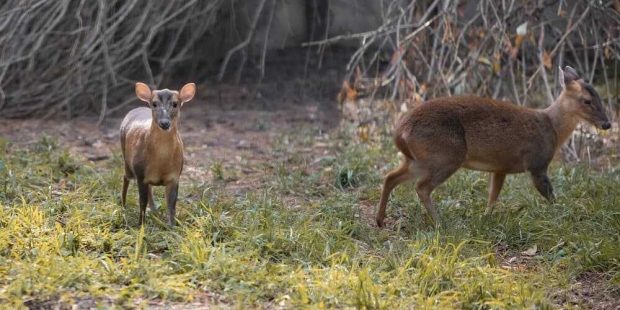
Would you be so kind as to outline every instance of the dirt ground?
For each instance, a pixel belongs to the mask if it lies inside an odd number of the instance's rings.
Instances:
[[[339,119],[335,101],[322,104],[315,102],[276,106],[265,103],[255,94],[253,99],[248,99],[248,91],[242,87],[221,86],[217,88],[200,91],[195,99],[183,107],[180,123],[180,130],[185,147],[185,156],[186,162],[183,175],[184,181],[213,181],[213,165],[220,165],[224,168],[235,168],[237,176],[225,180],[226,189],[236,191],[247,191],[253,187],[260,171],[255,168],[272,159],[272,148],[275,141],[284,134],[292,132],[302,126],[311,126],[321,130],[329,130],[334,128]],[[3,120],[4,125],[0,130],[0,134],[16,145],[25,145],[39,141],[44,135],[58,140],[61,146],[68,148],[72,154],[89,161],[98,162],[111,159],[115,154],[120,155],[119,127],[124,113],[120,112],[118,116],[108,118],[98,127],[96,117],[81,117],[69,121],[54,119]],[[133,107],[142,106],[137,98]],[[125,110],[133,108],[128,106]]]
[[[344,76],[348,53],[333,47],[327,53],[329,57],[320,58],[314,53],[308,54],[306,49],[290,50],[286,53],[276,53],[267,58],[265,77],[259,79],[256,70],[245,69],[241,83],[211,83],[214,75],[207,72],[203,78],[197,78],[197,93],[193,100],[184,106],[181,113],[180,130],[185,148],[185,163],[182,181],[213,181],[212,167],[234,168],[237,172],[234,178],[224,179],[226,190],[245,191],[252,188],[258,175],[257,166],[272,159],[272,151],[275,140],[288,133],[297,132],[300,127],[315,128],[317,132],[328,132],[336,128],[340,119],[340,112],[337,107],[336,96]],[[3,120],[4,126],[0,126],[0,134],[16,145],[34,143],[46,135],[55,139],[73,154],[94,162],[108,160],[115,154],[120,155],[119,127],[123,117],[130,109],[144,105],[137,99],[97,125],[97,116],[83,116],[68,120],[62,118]],[[323,155],[326,151],[320,144],[317,149],[303,150]]]
[[[227,190],[237,194],[242,194],[258,187],[263,171],[258,167],[274,159],[273,147],[284,135],[296,132],[300,127],[313,128],[318,132],[334,132],[341,118],[335,100],[321,102],[310,100],[304,103],[282,104],[267,103],[254,93],[254,99],[245,88],[225,85],[201,91],[194,100],[183,107],[180,129],[185,146],[186,158],[182,182],[217,182]],[[67,121],[48,119],[3,120],[5,125],[0,127],[0,134],[16,145],[25,145],[37,142],[44,136],[52,137],[75,156],[91,162],[102,163],[120,155],[119,128],[124,112],[120,112],[118,116],[109,118],[99,126],[95,117],[83,117]],[[585,301],[588,308],[603,309],[618,306],[613,297],[618,292],[600,291],[605,278],[599,274],[588,274],[581,277],[565,292],[557,292],[559,304],[578,304]],[[521,253],[510,253],[498,248],[498,257],[502,263],[502,268],[510,270],[522,270],[535,268],[528,256]],[[300,151],[315,153],[316,157],[333,155],[334,150],[327,143],[321,142],[319,137],[312,148],[305,148]],[[369,201],[360,201],[360,212],[365,222],[374,227],[374,204]],[[225,170],[236,170],[235,177],[218,180],[214,173],[214,165],[219,165]],[[215,302],[210,298],[206,298],[201,305]],[[394,226],[393,219],[389,219],[388,226]],[[140,102],[136,100],[133,105],[140,106]]]
[[[341,118],[335,99],[343,72],[328,68],[305,78],[292,78],[296,73],[279,70],[279,76],[265,79],[269,84],[246,86],[223,84],[198,83],[198,93],[193,101],[183,107],[180,123],[180,130],[185,146],[185,164],[182,182],[217,182],[226,190],[240,195],[258,187],[264,172],[260,167],[274,159],[274,147],[288,134],[299,134],[301,128],[311,128],[314,133],[335,133]],[[77,157],[96,163],[103,163],[120,155],[119,126],[126,111],[144,104],[136,100],[99,125],[95,116],[79,117],[71,120],[55,119],[35,119],[3,120],[0,129],[0,135],[17,146],[35,143],[45,136],[55,139]],[[589,274],[579,278],[567,292],[558,292],[559,304],[576,304],[580,301],[587,300],[586,306],[593,308],[604,308],[618,306],[614,300],[618,293],[599,290],[605,278],[598,274]],[[529,269],[533,267],[526,254],[510,253],[498,248],[498,257],[503,268],[510,270]],[[312,140],[313,146],[298,150],[315,157],[335,156],[333,147],[318,134]],[[360,201],[360,214],[368,224],[374,226],[374,209],[376,201]],[[235,174],[220,180],[217,174],[218,166],[225,170],[234,170]],[[307,85],[306,80],[320,81]],[[389,219],[388,226],[393,226],[393,219]]]
[[[186,160],[182,182],[217,182],[227,190],[237,194],[243,194],[257,187],[263,171],[257,168],[273,159],[272,149],[277,140],[287,133],[291,133],[302,127],[312,127],[329,132],[335,130],[339,121],[339,112],[336,108],[336,103],[328,102],[322,105],[317,102],[281,106],[273,109],[253,108],[251,104],[216,105],[217,96],[203,94],[183,108],[180,128],[185,146]],[[39,141],[45,135],[57,139],[61,146],[67,147],[72,154],[87,161],[102,163],[120,154],[119,128],[122,117],[109,118],[100,127],[96,123],[96,118],[83,117],[68,121],[31,119],[23,120],[4,120],[5,126],[0,126],[0,134],[16,145],[25,145]],[[587,308],[600,309],[618,306],[613,297],[617,292],[600,291],[604,280],[601,274],[588,274],[572,284],[569,290],[564,292],[557,292],[559,304],[578,304],[586,301]],[[502,262],[502,267],[510,270],[534,268],[526,255],[504,253],[500,249],[498,256]],[[367,223],[374,226],[374,203],[367,201],[361,201],[360,208],[362,216]],[[334,149],[321,142],[316,142],[317,148],[305,148],[303,152],[314,152],[318,156],[330,156]],[[225,178],[222,183],[214,174],[214,165],[221,165],[223,169],[234,169],[236,173],[234,178]],[[232,102],[245,102],[243,92],[239,92],[240,98],[226,98]],[[200,305],[213,303],[213,298],[206,298]],[[173,308],[183,308],[188,305],[177,305]],[[392,219],[387,226],[393,226]],[[136,99],[135,106],[141,105]],[[236,93],[224,90],[227,93]]]

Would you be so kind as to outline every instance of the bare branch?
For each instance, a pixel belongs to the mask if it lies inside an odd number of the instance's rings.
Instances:
[[[250,28],[246,36],[245,40],[240,43],[228,51],[225,56],[220,68],[218,76],[218,81],[221,81],[226,71],[226,68],[231,57],[237,52],[246,48],[249,44],[253,38],[255,33],[259,18],[260,18],[263,8],[267,0],[261,0],[254,14]],[[243,63],[239,66],[243,68]]]

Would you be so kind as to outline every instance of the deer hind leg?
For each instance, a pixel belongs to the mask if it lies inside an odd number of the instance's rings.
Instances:
[[[421,202],[423,204],[431,218],[435,226],[439,226],[439,215],[436,209],[433,205],[431,194],[434,189],[441,184],[459,169],[463,161],[448,161],[436,160],[435,162],[425,165],[421,173],[421,177],[416,184],[416,191]]]
[[[385,178],[380,201],[378,210],[376,214],[376,222],[379,227],[383,227],[386,214],[386,209],[390,193],[396,186],[414,177],[412,166],[413,161],[411,159],[405,158],[401,163],[399,167],[391,171],[387,174]]]
[[[484,214],[491,214],[496,201],[500,193],[505,180],[506,174],[504,173],[493,173],[491,176],[489,186],[489,195],[487,207]]]

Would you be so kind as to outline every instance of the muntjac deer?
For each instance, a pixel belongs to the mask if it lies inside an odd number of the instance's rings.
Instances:
[[[148,104],[148,107],[141,107],[133,109],[125,116],[120,129],[121,147],[125,165],[121,202],[124,208],[130,179],[136,179],[139,193],[140,216],[139,221],[141,226],[144,223],[147,203],[152,210],[154,206],[151,186],[165,186],[168,211],[168,222],[170,226],[174,225],[179,180],[183,166],[183,144],[178,129],[178,121],[182,105],[191,100],[194,96],[196,88],[194,83],[186,84],[179,92],[166,89],[152,91],[145,83],[136,83],[135,90],[137,97]]]
[[[376,218],[377,226],[383,227],[389,195],[396,185],[417,177],[415,188],[419,198],[436,225],[438,224],[438,214],[431,199],[431,192],[461,167],[492,173],[486,212],[491,213],[507,174],[529,172],[534,185],[540,194],[550,201],[554,200],[553,188],[547,175],[547,168],[557,150],[568,139],[581,119],[607,131],[611,125],[595,89],[581,78],[573,68],[566,66],[564,70],[560,69],[560,83],[563,89],[557,99],[546,109],[531,109],[486,98],[474,97],[448,97],[431,100],[413,109],[398,121],[394,134],[394,140],[397,147],[404,156],[404,160],[398,168],[388,173],[385,179]]]

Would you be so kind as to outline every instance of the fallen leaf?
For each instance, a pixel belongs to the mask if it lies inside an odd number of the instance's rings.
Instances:
[[[366,125],[361,125],[358,128],[357,132],[358,136],[362,142],[366,142],[369,141],[369,127]]]
[[[525,37],[526,36],[518,35],[517,35],[515,39],[515,44],[513,48],[514,50],[518,49],[521,45]]]
[[[525,251],[521,252],[522,255],[527,256],[534,256],[536,254],[537,250],[537,246],[535,243],[534,245]]]
[[[491,65],[491,63],[488,58],[484,57],[485,56],[480,56],[478,60],[479,62],[487,65]]]
[[[415,105],[423,102],[423,99],[421,95],[417,93],[415,93],[410,97],[411,99],[411,103],[412,103],[414,107]]]
[[[552,69],[552,60],[550,54],[545,50],[543,51],[542,60],[543,66],[550,70]]]
[[[492,67],[495,74],[499,74],[501,71],[501,64],[498,62],[494,62]]]
[[[516,31],[517,35],[522,37],[526,35],[527,34],[527,30],[528,22],[526,21],[517,27]]]
[[[408,111],[407,104],[403,102],[400,107],[400,111],[402,112],[406,112]]]
[[[518,50],[521,45],[527,34],[527,22],[525,22],[517,27],[516,32],[517,33],[514,46],[510,49],[510,54],[512,58],[516,58],[518,51]]]
[[[604,55],[606,59],[611,59],[612,55],[612,51],[610,47],[608,46],[606,46],[604,50]]]
[[[420,87],[420,94],[425,94],[427,91],[429,87],[426,83],[423,83]]]
[[[500,73],[502,68],[501,65],[501,55],[499,51],[495,51],[492,58],[492,67],[493,71],[495,74],[499,74]]]
[[[389,66],[392,66],[397,64],[402,58],[402,56],[405,50],[404,46],[401,45],[393,54],[389,63]]]
[[[454,37],[452,25],[450,22],[446,21],[444,24],[444,33],[442,38],[442,42],[445,43],[449,43],[454,41]]]

